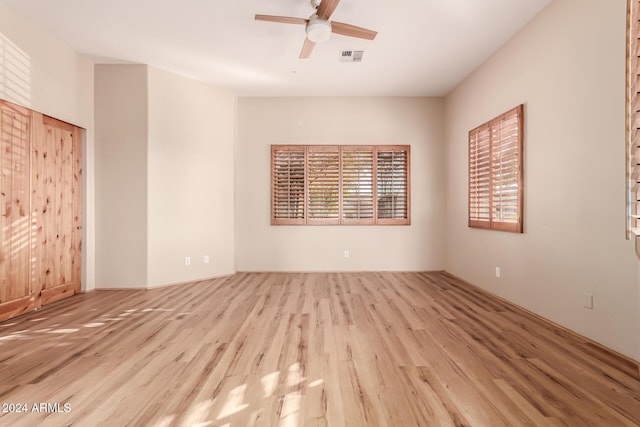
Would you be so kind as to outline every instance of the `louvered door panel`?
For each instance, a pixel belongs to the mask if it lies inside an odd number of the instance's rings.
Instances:
[[[272,146],[272,216],[272,224],[305,224],[304,208],[305,198],[305,147],[301,146]]]
[[[377,185],[377,218],[379,224],[389,223],[390,224],[399,224],[398,219],[409,220],[409,206],[408,199],[409,189],[408,182],[409,170],[409,154],[408,150],[382,147],[378,147],[376,151]]]
[[[374,178],[375,177],[373,147],[342,147],[342,224],[375,224],[374,183]]]
[[[340,150],[338,146],[326,146],[318,147],[310,146],[307,150],[307,168],[308,172],[307,179],[307,197],[308,219],[308,224],[338,224],[340,221],[340,205],[341,201],[340,182]]]

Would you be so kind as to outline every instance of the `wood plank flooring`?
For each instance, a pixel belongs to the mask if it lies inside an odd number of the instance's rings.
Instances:
[[[635,364],[499,300],[444,273],[240,273],[230,277],[147,291],[97,291],[54,303],[48,308],[0,323],[0,411],[0,426],[10,426],[344,426],[640,426],[640,382]]]

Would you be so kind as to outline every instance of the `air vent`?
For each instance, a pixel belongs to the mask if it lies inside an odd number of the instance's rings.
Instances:
[[[363,50],[342,50],[340,54],[340,62],[361,62],[364,52]]]

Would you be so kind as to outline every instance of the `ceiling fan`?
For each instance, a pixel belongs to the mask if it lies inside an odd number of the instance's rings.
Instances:
[[[302,59],[309,57],[316,43],[321,43],[327,41],[332,33],[363,39],[372,40],[376,37],[378,32],[344,23],[329,20],[338,5],[340,0],[311,0],[311,4],[315,11],[308,19],[292,17],[265,15],[256,14],[254,19],[264,21],[305,25],[306,37],[299,58]]]

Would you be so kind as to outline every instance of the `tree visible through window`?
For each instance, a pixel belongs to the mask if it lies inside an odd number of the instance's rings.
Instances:
[[[521,233],[523,229],[522,215],[523,193],[523,173],[522,156],[523,134],[523,105],[521,105],[474,129],[469,132],[469,188],[468,223],[469,227],[496,229]]]
[[[272,146],[271,160],[272,202],[271,223],[275,225],[294,224],[333,224],[354,225],[410,224],[410,146],[283,146]]]

